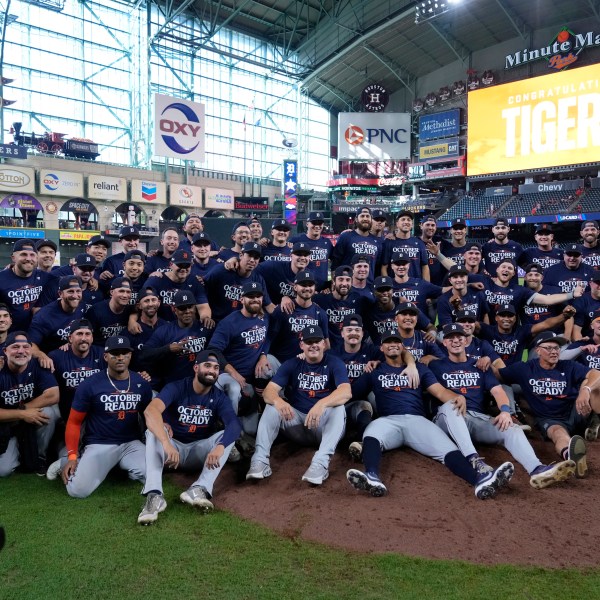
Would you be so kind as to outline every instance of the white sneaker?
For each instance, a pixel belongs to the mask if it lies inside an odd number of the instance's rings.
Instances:
[[[181,501],[192,506],[199,508],[207,512],[213,510],[214,506],[208,497],[208,495],[204,488],[200,486],[192,486],[182,493],[180,496]]]
[[[272,471],[270,465],[258,462],[251,462],[249,470],[246,475],[246,480],[254,479],[259,480],[264,479],[272,475]]]
[[[319,464],[315,463],[312,463],[302,477],[302,480],[310,483],[314,485],[320,485],[329,477],[329,473],[327,468]]]
[[[51,464],[48,468],[46,474],[46,478],[49,480],[56,480],[60,475],[62,471],[61,459],[58,459]]]
[[[146,498],[146,501],[137,519],[138,524],[148,525],[157,521],[159,513],[163,512],[167,508],[167,504],[162,494],[156,493],[149,493]]]

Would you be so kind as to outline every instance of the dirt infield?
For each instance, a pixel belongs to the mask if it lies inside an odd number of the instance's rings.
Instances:
[[[261,482],[244,482],[247,461],[226,467],[217,481],[214,501],[218,508],[262,524],[288,537],[314,541],[334,547],[369,553],[396,552],[407,555],[440,559],[460,559],[475,563],[532,565],[555,568],[596,566],[600,563],[597,547],[597,500],[600,495],[600,468],[594,466],[600,458],[600,441],[588,445],[588,461],[591,465],[589,478],[582,480],[573,479],[549,489],[539,491],[533,489],[523,468],[515,463],[516,471],[510,486],[494,500],[482,501],[475,498],[473,489],[438,463],[405,449],[386,453],[382,462],[382,477],[389,490],[387,497],[373,498],[352,488],[345,478],[346,469],[358,466],[340,449],[332,462],[329,479],[320,487],[314,487],[299,480],[310,462],[312,451],[285,443],[274,446],[271,461],[274,476]],[[510,458],[508,453],[498,447],[482,451],[490,465],[497,465]],[[541,461],[555,461],[551,445],[534,438],[532,442]],[[182,484],[193,480],[186,477]]]

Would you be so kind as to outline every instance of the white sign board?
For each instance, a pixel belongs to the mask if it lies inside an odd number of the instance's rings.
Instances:
[[[39,173],[39,193],[45,195],[75,197],[82,197],[84,194],[83,177],[82,173],[74,173],[62,171],[45,169],[41,169]]]
[[[0,190],[16,193],[35,193],[35,173],[33,168],[8,166],[3,164],[0,168]]]
[[[163,182],[159,182],[143,180],[131,180],[131,203],[141,203],[162,204],[166,204],[166,184]]]
[[[175,184],[171,184],[169,189],[170,193],[170,201],[171,205],[187,207],[191,207],[202,208],[202,188],[197,186]]]
[[[205,208],[232,210],[234,209],[234,194],[233,190],[214,188],[205,188]]]
[[[95,199],[125,201],[127,200],[127,182],[125,178],[121,178],[95,175],[88,175],[88,199]]]

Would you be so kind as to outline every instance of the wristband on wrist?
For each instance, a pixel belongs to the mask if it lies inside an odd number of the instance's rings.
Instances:
[[[68,454],[68,460],[77,460],[77,453],[72,451],[69,451]]]
[[[503,412],[510,413],[510,406],[506,404],[504,404],[500,406],[500,411]]]
[[[582,386],[583,389],[587,389],[590,395],[591,395],[592,391],[591,387],[586,385],[587,386]]]

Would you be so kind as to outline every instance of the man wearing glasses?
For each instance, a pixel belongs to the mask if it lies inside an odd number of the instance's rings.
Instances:
[[[551,332],[543,332],[534,339],[533,346],[539,354],[539,358],[517,363],[498,370],[492,366],[494,372],[504,383],[520,385],[523,393],[536,419],[536,424],[546,439],[552,441],[557,452],[562,460],[573,460],[576,465],[576,477],[581,478],[587,476],[586,443],[579,434],[584,432],[592,414],[600,412],[600,371],[588,368],[573,361],[560,360],[560,348],[567,343],[566,339]]]

